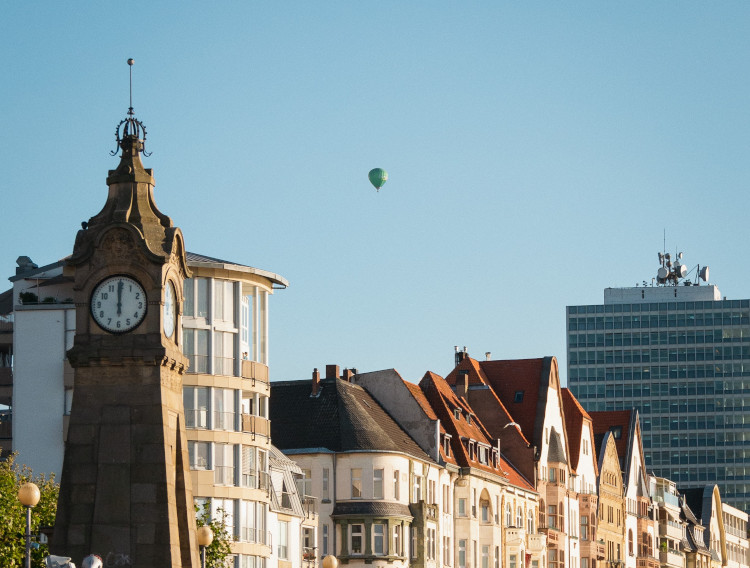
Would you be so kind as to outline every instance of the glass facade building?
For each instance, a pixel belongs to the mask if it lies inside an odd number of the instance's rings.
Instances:
[[[605,290],[604,305],[567,306],[567,360],[568,386],[586,410],[597,411],[639,409],[647,468],[658,476],[671,479],[681,487],[691,487],[713,483],[719,485],[723,500],[740,509],[750,511],[750,300],[722,300],[717,287],[710,286],[663,286]]]

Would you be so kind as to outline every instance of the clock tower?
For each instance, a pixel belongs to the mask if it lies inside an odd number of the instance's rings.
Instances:
[[[198,566],[195,520],[182,401],[182,379],[188,363],[182,352],[180,319],[184,279],[189,276],[182,233],[154,204],[152,169],[145,169],[140,158],[145,152],[146,129],[133,115],[132,101],[127,117],[119,124],[116,133],[120,164],[107,175],[108,197],[101,211],[81,226],[65,271],[74,277],[76,324],[74,346],[66,354],[75,372],[73,402],[65,451],[56,523],[51,550],[79,562],[90,553],[101,555],[106,564],[142,568],[194,568]]]

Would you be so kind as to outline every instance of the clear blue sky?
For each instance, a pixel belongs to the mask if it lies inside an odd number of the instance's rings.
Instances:
[[[750,2],[444,2],[404,2],[7,2],[0,19],[2,82],[0,274],[13,275],[18,255],[28,255],[41,266],[70,254],[79,224],[99,211],[105,199],[107,170],[115,167],[113,130],[128,108],[128,57],[134,57],[134,108],[148,129],[146,166],[155,169],[157,204],[184,232],[189,250],[280,273],[291,287],[274,295],[271,304],[271,374],[274,379],[309,378],[312,368],[334,363],[366,371],[395,367],[407,380],[418,381],[428,369],[445,376],[452,367],[454,345],[466,346],[475,357],[521,358],[557,355],[565,375],[565,305],[601,302],[604,287],[634,285],[655,276],[665,230],[668,251],[683,250],[688,265],[710,265],[712,280],[730,298],[750,297],[750,261],[747,257],[750,165]],[[368,170],[385,167],[391,178],[379,194],[367,183]]]

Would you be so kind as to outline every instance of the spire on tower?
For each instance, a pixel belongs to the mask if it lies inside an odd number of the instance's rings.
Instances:
[[[125,146],[126,142],[130,151],[142,152],[144,156],[150,157],[151,153],[145,151],[146,131],[145,125],[135,117],[133,108],[132,95],[132,68],[135,60],[131,58],[127,60],[130,73],[130,103],[126,118],[121,121],[116,128],[116,138],[117,148],[109,154],[113,156],[117,155],[120,149],[126,150]]]

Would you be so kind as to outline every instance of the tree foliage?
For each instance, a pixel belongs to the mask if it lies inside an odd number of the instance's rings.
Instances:
[[[18,500],[18,491],[21,485],[27,482],[34,482],[39,488],[41,496],[38,504],[32,509],[31,526],[32,542],[38,542],[39,527],[52,527],[55,522],[59,485],[54,481],[54,476],[36,475],[27,466],[17,464],[15,454],[11,454],[5,461],[0,461],[0,534],[0,566],[7,568],[21,568],[24,564],[25,553],[26,509]],[[47,544],[40,544],[38,548],[32,547],[31,554],[33,568],[44,566],[43,558],[48,554]]]
[[[230,544],[234,539],[227,529],[227,513],[221,508],[217,509],[218,519],[212,518],[210,502],[207,502],[200,507],[196,505],[196,511],[197,515],[196,519],[197,527],[208,526],[211,528],[213,535],[213,540],[211,544],[206,547],[206,568],[226,568],[231,566],[231,557],[232,553]]]

